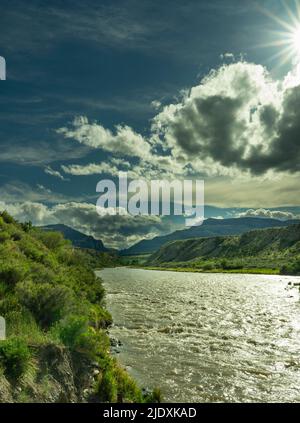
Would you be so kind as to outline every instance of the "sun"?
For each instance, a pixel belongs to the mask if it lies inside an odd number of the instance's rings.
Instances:
[[[292,36],[293,41],[293,45],[297,53],[300,55],[300,26],[299,24],[299,28],[296,28]]]
[[[263,47],[278,47],[278,52],[269,59],[271,61],[278,59],[278,67],[289,62],[300,64],[300,0],[295,0],[293,9],[290,8],[291,3],[288,5],[287,1],[283,0],[282,4],[285,8],[286,13],[284,15],[278,16],[274,14],[269,10],[264,9],[258,6],[260,10],[277,24],[277,28],[270,32],[270,36],[274,40],[266,44],[260,46]]]

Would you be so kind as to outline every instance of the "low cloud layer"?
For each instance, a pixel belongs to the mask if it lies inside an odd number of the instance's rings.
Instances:
[[[94,236],[97,239],[101,239],[107,247],[116,248],[125,248],[143,239],[150,239],[158,235],[173,232],[174,230],[182,228],[182,223],[173,221],[171,219],[155,216],[132,216],[127,214],[113,215],[105,214],[101,216],[97,213],[95,205],[89,203],[69,202],[48,206],[40,202],[28,201],[11,203],[0,201],[0,211],[6,210],[19,221],[32,221],[34,225],[40,226],[44,225],[61,223],[71,227],[85,234]],[[248,217],[271,218],[285,220],[300,219],[300,215],[295,214],[287,211],[277,210],[261,209],[250,209],[244,212],[235,212],[235,217]],[[215,217],[216,218],[223,218],[223,216]]]
[[[296,215],[290,212],[285,211],[281,211],[271,210],[261,208],[259,209],[250,209],[245,212],[240,213],[239,212],[238,217],[251,217],[268,218],[272,218],[282,220],[287,220],[300,219],[300,215]]]
[[[41,203],[28,201],[23,203],[9,203],[0,202],[0,210],[6,210],[19,221],[31,221],[36,225],[42,225],[62,223],[86,234],[102,240],[106,246],[113,248],[124,248],[136,242],[142,238],[152,238],[156,235],[166,231],[170,231],[171,227],[161,218],[156,216],[132,216],[127,214],[117,215],[108,215],[100,216],[97,214],[95,205],[87,203],[70,202],[49,207]]]

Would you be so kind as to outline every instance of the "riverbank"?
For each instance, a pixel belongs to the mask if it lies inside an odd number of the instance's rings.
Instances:
[[[22,224],[16,221],[7,212],[1,212],[0,217],[0,315],[6,320],[6,334],[0,342],[0,402],[28,403],[79,402],[97,402],[122,403],[159,402],[159,391],[145,394],[119,363],[111,352],[111,345],[107,330],[112,323],[112,318],[105,306],[104,299],[105,293],[101,279],[97,277],[93,269],[112,264],[108,257],[96,252],[75,248],[58,232],[47,232],[33,227],[30,223]]]
[[[135,269],[139,269],[159,271],[187,272],[190,273],[208,273],[215,274],[213,273],[228,274],[247,274],[270,275],[280,275],[280,269],[259,268],[255,268],[247,269],[243,268],[231,269],[220,269],[216,268],[212,269],[199,269],[191,267],[170,267],[148,266],[123,266],[125,267]]]

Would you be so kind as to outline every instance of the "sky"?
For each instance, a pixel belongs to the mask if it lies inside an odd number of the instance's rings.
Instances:
[[[95,210],[97,181],[104,178],[116,178],[119,171],[127,171],[130,178],[159,179],[196,178],[205,180],[205,204],[214,206],[213,217],[237,217],[242,214],[258,216],[296,217],[300,203],[299,189],[300,87],[299,51],[295,41],[300,25],[299,0],[263,0],[258,3],[250,0],[174,0],[70,1],[0,0],[0,55],[6,58],[8,80],[0,82],[0,185],[1,189],[0,208],[9,210],[19,220],[32,220],[34,224],[63,223],[101,239],[110,247],[122,247],[181,227],[182,220],[157,217],[107,216],[99,217]]]

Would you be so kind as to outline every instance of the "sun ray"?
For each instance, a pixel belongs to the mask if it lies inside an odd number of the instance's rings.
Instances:
[[[295,0],[295,4],[296,12],[298,20],[299,22],[300,20],[300,2],[297,0]]]
[[[300,62],[300,0],[295,0],[295,7],[293,8],[293,4],[289,3],[285,0],[281,0],[281,4],[286,12],[285,18],[280,17],[268,10],[258,5],[257,6],[260,11],[282,27],[277,30],[268,30],[269,37],[269,41],[255,47],[260,48],[267,48],[278,47],[279,51],[270,57],[266,62],[273,62],[279,59],[277,67],[283,66],[290,61],[294,63]]]
[[[286,37],[287,38],[291,36],[291,32],[282,31],[278,30],[269,30],[267,31],[270,35],[277,36],[278,39]],[[295,29],[294,27],[293,30]]]
[[[284,49],[279,51],[267,59],[267,62],[273,62],[277,59],[281,57],[287,57],[290,55],[288,54],[293,54],[290,46],[288,46]],[[282,66],[282,63],[286,60],[280,60],[279,65],[280,66]]]
[[[262,44],[259,44],[255,47],[261,48],[270,47],[278,47],[288,45],[290,45],[290,39],[285,39],[287,40],[278,40]]]
[[[294,33],[292,39],[294,46],[294,47],[297,51],[298,55],[300,55],[300,25],[299,27]]]
[[[288,14],[291,20],[296,27],[299,23],[298,17],[296,16],[295,15],[290,8],[287,3],[286,0],[282,0],[282,3]]]
[[[280,18],[270,11],[264,8],[260,5],[258,5],[258,7],[263,14],[264,14],[273,20],[278,23],[284,28],[289,31],[293,31],[294,28],[293,25],[287,22]]]
[[[283,58],[278,65],[274,67],[274,69],[275,71],[286,64],[287,63],[291,60],[293,56],[293,52],[291,51],[284,57]]]

